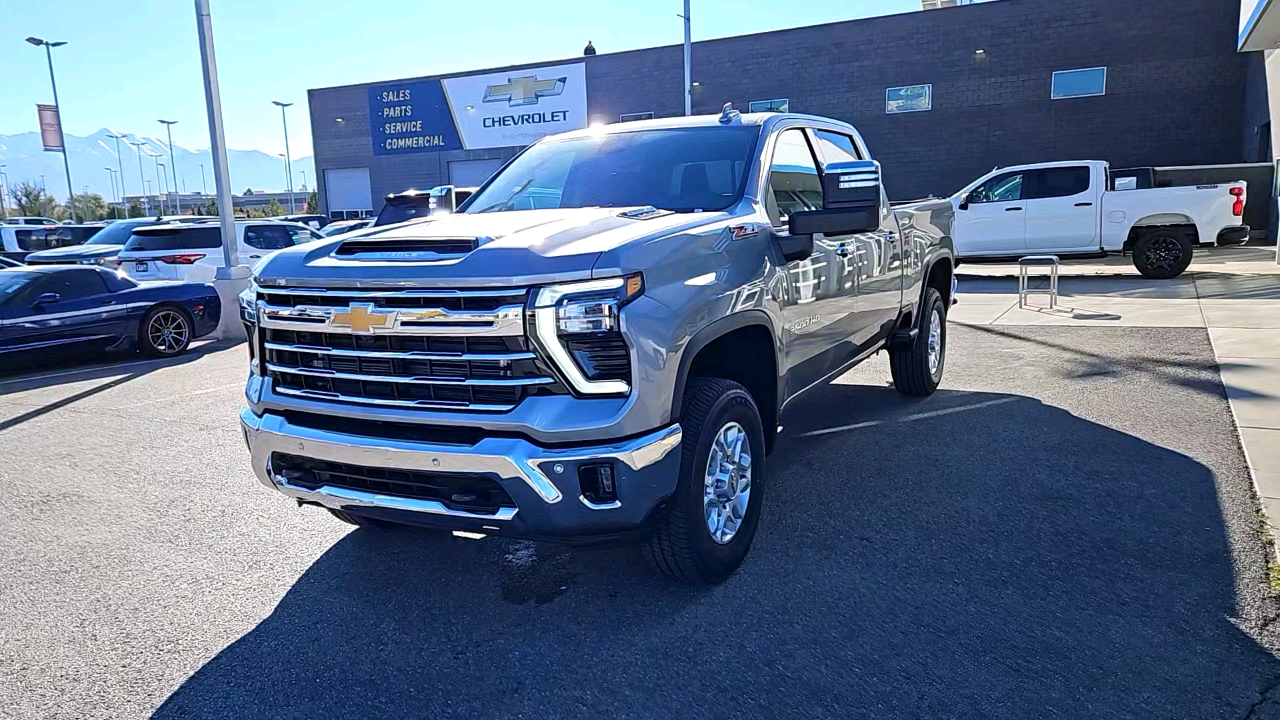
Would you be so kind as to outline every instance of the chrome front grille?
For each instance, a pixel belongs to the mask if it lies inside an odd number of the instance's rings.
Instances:
[[[524,334],[524,290],[445,291],[427,290],[369,291],[298,288],[260,288],[258,295],[258,315],[266,370],[276,393],[351,403],[404,407],[500,412],[510,410],[532,393],[560,391],[554,378],[530,348]]]

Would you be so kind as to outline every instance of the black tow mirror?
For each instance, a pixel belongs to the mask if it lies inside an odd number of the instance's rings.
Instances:
[[[445,213],[450,213],[454,212],[458,203],[455,191],[455,187],[452,185],[436,186],[429,191],[430,201],[430,214]]]
[[[38,307],[46,305],[57,304],[60,300],[60,296],[58,293],[48,292],[40,295],[36,298],[33,304],[33,307]]]
[[[806,260],[813,254],[814,248],[813,234],[797,234],[792,231],[787,234],[775,234],[775,241],[777,242],[785,263]]]
[[[958,209],[963,211],[968,209],[970,204],[970,193],[965,193],[961,198],[958,205]]]
[[[881,201],[883,196],[879,163],[872,161],[859,160],[825,164],[823,168],[823,209],[793,213],[789,218],[789,227],[792,235],[812,235],[820,233],[826,236],[837,236],[878,231],[880,224]]]

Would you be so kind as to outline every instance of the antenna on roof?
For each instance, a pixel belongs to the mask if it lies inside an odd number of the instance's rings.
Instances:
[[[728,124],[740,116],[740,112],[732,108],[732,102],[725,102],[718,121],[722,124]]]

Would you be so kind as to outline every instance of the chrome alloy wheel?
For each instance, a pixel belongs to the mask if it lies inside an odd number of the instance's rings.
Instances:
[[[936,308],[931,313],[927,341],[927,349],[928,363],[930,375],[936,378],[942,361],[942,324],[941,315]]]
[[[172,354],[178,352],[186,345],[190,331],[185,317],[179,312],[172,310],[161,310],[152,316],[147,328],[148,339],[154,348],[162,354]]]
[[[745,429],[736,422],[729,422],[719,430],[712,444],[704,477],[704,514],[708,531],[715,542],[724,545],[733,539],[742,523],[749,505],[751,486],[751,466],[750,443]]]

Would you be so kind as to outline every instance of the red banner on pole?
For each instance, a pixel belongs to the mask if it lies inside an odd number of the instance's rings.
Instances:
[[[59,152],[64,152],[58,109],[55,105],[45,105],[37,104],[37,108],[42,142],[44,151]]]

